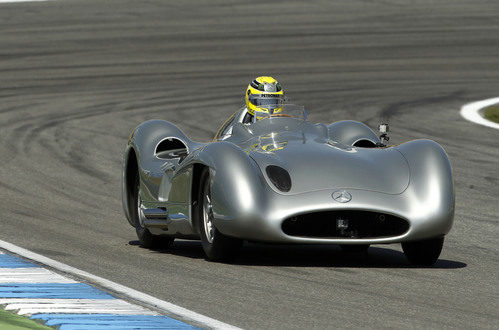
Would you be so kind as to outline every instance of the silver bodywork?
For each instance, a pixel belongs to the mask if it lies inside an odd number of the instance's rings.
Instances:
[[[447,234],[453,224],[454,206],[454,190],[450,162],[443,148],[431,140],[416,140],[390,147],[380,147],[377,135],[364,124],[353,121],[341,121],[328,125],[311,123],[293,118],[267,118],[248,125],[241,123],[246,111],[242,109],[228,120],[211,143],[201,143],[190,140],[180,129],[168,121],[154,120],[144,122],[133,131],[124,155],[123,182],[123,207],[130,224],[135,225],[130,212],[130,179],[137,170],[140,176],[141,217],[152,234],[162,234],[191,238],[199,238],[199,228],[193,215],[199,188],[199,171],[207,166],[210,172],[211,199],[215,226],[222,234],[253,241],[292,243],[368,244],[405,242],[437,237]],[[367,211],[378,214],[392,215],[407,222],[407,229],[395,235],[379,235],[375,237],[335,236],[288,234],[283,230],[283,221],[293,221],[298,216],[333,211]],[[271,181],[265,169],[271,164],[286,169],[291,179],[291,189],[286,192],[279,190]],[[333,225],[342,226],[342,219],[331,219]]]

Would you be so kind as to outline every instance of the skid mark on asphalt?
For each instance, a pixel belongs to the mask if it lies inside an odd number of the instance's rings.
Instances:
[[[0,4],[3,3],[9,3],[26,2],[34,2],[51,1],[49,0],[0,0]]]
[[[0,0],[0,4],[5,3],[14,3],[31,2],[38,2],[51,1],[55,1],[53,0]]]

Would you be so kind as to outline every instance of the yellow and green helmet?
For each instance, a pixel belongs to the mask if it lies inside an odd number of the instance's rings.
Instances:
[[[255,79],[249,84],[245,94],[245,101],[248,111],[248,113],[254,116],[256,112],[272,114],[282,111],[282,105],[284,102],[284,92],[279,82],[272,77],[266,76],[260,76]]]

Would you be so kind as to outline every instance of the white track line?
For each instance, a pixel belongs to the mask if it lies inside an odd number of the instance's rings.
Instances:
[[[46,314],[98,314],[103,313],[107,314],[124,315],[128,315],[132,314],[137,315],[155,315],[153,314],[144,314],[140,313],[136,310],[132,309],[108,309],[101,307],[93,308],[83,308],[80,306],[72,309],[68,308],[55,308],[51,306],[43,309],[41,308],[32,308],[18,309],[16,314],[23,315]]]
[[[78,282],[50,271],[50,270],[43,268],[0,268],[0,283],[78,283]]]
[[[140,302],[151,305],[184,319],[190,320],[209,328],[220,329],[240,329],[233,326],[203,315],[179,306],[159,299],[128,287],[122,285],[59,262],[10,243],[0,240],[0,248],[45,265],[66,273],[72,274],[108,289]],[[24,309],[23,312],[30,312]],[[69,314],[69,311],[64,312]]]
[[[479,111],[484,108],[495,104],[499,102],[499,97],[495,97],[497,98],[492,98],[488,99],[467,104],[462,107],[460,113],[462,117],[469,121],[485,126],[497,129],[499,129],[499,124],[486,119],[480,115]]]
[[[158,313],[152,311],[119,299],[34,299],[4,298],[0,300],[0,304],[5,305],[5,310],[18,310],[20,315],[28,314],[51,313],[76,313],[80,314],[85,313],[124,314],[143,315],[158,315]]]

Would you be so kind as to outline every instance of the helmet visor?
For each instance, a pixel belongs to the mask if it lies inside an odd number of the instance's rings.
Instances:
[[[274,95],[270,94],[266,94],[256,95],[254,94],[249,97],[249,101],[255,106],[268,109],[273,109],[279,107],[283,104],[284,99],[282,95],[276,94]]]

